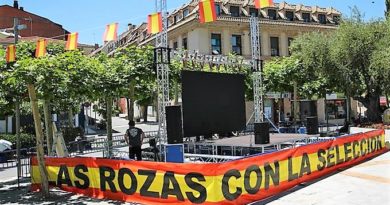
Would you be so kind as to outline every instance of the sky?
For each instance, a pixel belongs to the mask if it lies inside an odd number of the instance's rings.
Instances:
[[[25,7],[24,10],[47,18],[54,22],[62,25],[67,30],[71,32],[79,32],[79,43],[93,44],[95,43],[102,44],[103,33],[107,24],[115,22],[119,22],[119,34],[127,29],[127,24],[130,23],[137,25],[147,20],[147,15],[155,11],[155,0],[19,0],[19,6]],[[293,4],[297,4],[301,3],[310,6],[317,5],[321,7],[334,7],[348,17],[351,13],[351,7],[356,6],[364,15],[365,19],[379,18],[383,18],[384,14],[385,6],[384,0],[284,0],[288,3]],[[167,0],[168,11],[172,11],[191,0]],[[13,6],[13,0],[0,0],[0,5],[8,4]]]

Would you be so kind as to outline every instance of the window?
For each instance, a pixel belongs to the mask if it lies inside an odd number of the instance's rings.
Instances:
[[[287,20],[292,21],[294,20],[294,12],[292,11],[286,11],[286,16]]]
[[[145,31],[147,30],[143,31],[142,35],[144,40],[145,38],[146,40],[147,35],[147,31]]]
[[[268,15],[269,19],[276,20],[277,18],[276,10],[272,9],[268,9]]]
[[[338,25],[340,21],[340,16],[333,16],[333,21],[334,21],[336,25]]]
[[[187,45],[187,38],[183,38],[183,40],[182,44],[184,49],[187,50],[188,46]]]
[[[323,14],[319,14],[318,17],[319,23],[324,24],[326,24],[327,20],[326,21],[326,16]]]
[[[291,52],[290,47],[292,43],[292,42],[294,39],[289,37],[288,40],[288,51],[290,56],[291,54]]]
[[[220,16],[221,14],[221,8],[219,4],[215,4],[216,16]]]
[[[279,56],[279,38],[277,37],[272,37],[270,38],[271,42],[271,56]]]
[[[186,8],[183,12],[183,17],[185,17],[189,15],[189,10],[187,9]]]
[[[175,15],[173,19],[173,24],[176,24],[177,22],[177,15]]]
[[[232,48],[232,52],[238,55],[242,55],[242,49],[241,40],[241,36],[239,35],[232,35],[231,42]]]
[[[178,42],[174,42],[173,45],[173,49],[176,50],[177,50],[178,46]]]
[[[311,22],[311,18],[310,13],[302,13],[302,17],[304,22]]]
[[[212,54],[222,54],[221,49],[221,34],[211,34],[211,40]]]
[[[232,17],[239,17],[240,15],[240,8],[237,6],[230,6],[230,12]]]
[[[250,16],[258,17],[259,13],[258,9],[254,8],[250,8],[249,11]]]

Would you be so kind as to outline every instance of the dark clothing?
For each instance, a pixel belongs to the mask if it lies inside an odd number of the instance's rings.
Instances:
[[[138,146],[142,147],[141,136],[143,132],[142,129],[141,129],[134,127],[130,127],[126,132],[128,136],[129,140],[129,145],[134,146],[132,147]]]
[[[142,144],[142,140],[141,140],[143,132],[142,129],[141,129],[134,127],[130,127],[126,132],[127,135],[129,140],[129,158],[133,160],[136,155],[138,161],[141,161],[142,159],[141,152],[142,152],[141,148]]]
[[[142,161],[141,150],[142,152],[141,147],[142,146],[135,146],[133,147],[129,147],[129,158],[131,159],[135,159],[135,155],[137,157],[137,161]]]

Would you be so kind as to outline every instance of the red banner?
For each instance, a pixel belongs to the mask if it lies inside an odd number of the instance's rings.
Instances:
[[[353,165],[371,157],[386,152],[384,130],[379,130],[366,133],[353,135],[319,143],[306,145],[300,147],[223,163],[205,164],[195,164],[189,163],[183,164],[114,160],[94,158],[45,158],[50,184],[64,190],[93,197],[148,204],[246,204],[264,199],[289,189],[301,183],[313,180],[345,167]],[[36,158],[32,158],[32,189],[36,192],[40,187],[40,176]]]

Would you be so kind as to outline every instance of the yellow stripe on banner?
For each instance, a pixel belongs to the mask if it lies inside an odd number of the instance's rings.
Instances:
[[[203,2],[204,14],[205,22],[210,22],[214,21],[213,16],[211,2],[208,0]]]
[[[152,33],[159,33],[160,28],[159,27],[159,17],[158,12],[157,14],[153,14],[151,19]]]
[[[270,0],[260,0],[260,6],[261,8],[270,7]]]
[[[70,42],[69,49],[72,50],[76,49],[76,44],[77,46],[76,42],[77,44],[76,39],[76,37],[77,33],[73,33],[71,34],[70,35]]]
[[[108,41],[110,41],[115,40],[116,36],[115,35],[116,27],[116,23],[112,23],[114,24],[110,24],[107,29],[108,29],[107,31],[107,35],[105,40]]]
[[[221,187],[222,187],[222,183],[223,175],[216,176],[205,176],[205,182],[197,182],[206,188],[208,194],[206,201],[209,202],[219,202],[225,200]],[[300,174],[301,170],[302,157],[294,157],[290,165],[289,164],[288,160],[280,161],[279,164],[279,183],[287,181],[289,177],[288,167],[292,167],[291,175]],[[241,177],[237,179],[234,177],[229,178],[229,192],[232,193],[236,192],[237,188],[242,188],[242,194],[247,194],[247,192],[244,188],[245,170],[239,172]],[[89,168],[86,174],[90,180],[90,188],[95,188],[100,189],[100,177],[99,168]],[[149,190],[160,193],[161,194],[162,187],[164,183],[164,176],[165,172],[158,172]],[[199,192],[197,192],[187,186],[185,180],[184,175],[175,175],[183,195],[186,199],[186,192],[192,192],[195,196],[199,196]],[[274,183],[270,174],[265,174],[266,172],[264,166],[260,166],[259,168],[261,172],[261,178],[262,178],[260,187],[262,190],[265,186],[266,178],[269,182],[268,187],[274,186]],[[57,174],[59,173],[60,167],[47,167],[50,181],[57,181]],[[317,171],[317,153],[309,154],[310,166],[311,172]],[[138,187],[137,188],[137,193],[140,192],[141,185],[145,183],[147,177],[134,172],[134,174],[137,180]],[[251,172],[249,183],[254,188],[258,178],[255,172]],[[68,167],[70,178],[74,185],[74,180],[79,180],[74,174],[73,167]],[[123,179],[125,187],[131,187],[131,181],[130,177],[126,176]],[[115,170],[115,174],[114,183],[117,190],[120,190],[118,182],[118,170]],[[34,175],[33,182],[40,182],[40,175]],[[33,173],[39,173],[39,166],[33,166]],[[270,166],[272,170],[275,170],[275,164],[271,162]],[[108,191],[110,189],[107,183],[106,187]]]
[[[199,181],[193,178],[193,181],[202,185],[207,191],[207,195],[206,202],[220,202],[226,200],[223,192],[229,190],[230,193],[234,193],[240,188],[243,194],[249,193],[245,188],[245,184],[255,187],[258,182],[260,183],[260,192],[264,189],[268,189],[287,181],[292,181],[313,173],[317,171],[329,168],[345,162],[360,158],[363,152],[370,153],[379,149],[378,142],[384,148],[384,136],[378,136],[377,140],[366,140],[366,143],[351,142],[317,152],[295,157],[285,160],[277,162],[270,162],[261,166],[256,165],[256,163],[264,163],[254,161],[252,166],[248,166],[245,170],[234,171],[234,165],[225,175],[229,172],[236,173],[238,177],[233,176],[228,178],[228,185],[227,190],[223,190],[224,175],[210,176],[204,176],[205,181]],[[174,177],[178,183],[183,197],[187,198],[187,193],[192,193],[195,197],[199,196],[199,192],[189,187],[185,179],[185,175],[175,174]],[[90,188],[100,189],[100,175],[99,168],[88,168],[88,172],[82,172],[89,177],[90,182]],[[158,192],[160,196],[163,188],[165,171],[157,171],[156,176],[148,190]],[[56,182],[60,168],[55,166],[47,166],[49,176],[49,180]],[[133,173],[137,181],[137,193],[140,193],[141,187],[145,184],[147,177],[134,171]],[[35,165],[33,168],[33,175],[32,179],[33,183],[40,183],[39,167]],[[72,186],[75,186],[74,182],[79,180],[79,183],[84,183],[74,175],[74,167],[68,167],[69,175],[72,182]],[[125,187],[131,187],[132,183],[131,178],[126,174],[123,180]],[[117,191],[121,191],[118,181],[118,170],[115,170],[114,184]],[[107,183],[106,183],[107,190],[111,189]],[[169,184],[170,188],[172,188],[172,184]],[[260,176],[256,175],[260,172]]]

